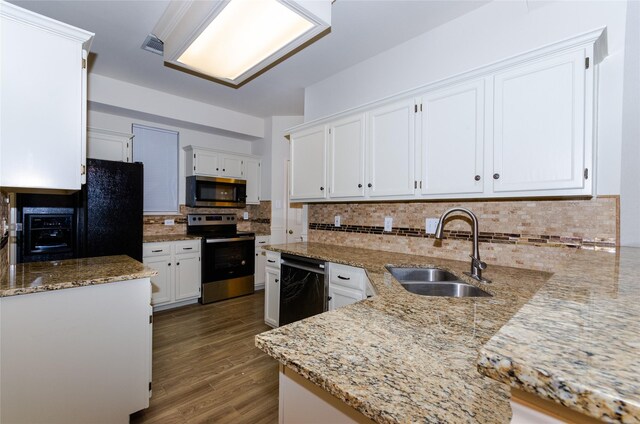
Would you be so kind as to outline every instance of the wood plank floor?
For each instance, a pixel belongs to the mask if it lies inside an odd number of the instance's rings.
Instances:
[[[150,401],[150,407],[131,416],[131,423],[276,423],[278,419],[278,363],[254,346],[254,335],[270,329],[264,322],[264,290],[251,295],[206,305],[197,304],[154,314],[153,345],[153,395]]]

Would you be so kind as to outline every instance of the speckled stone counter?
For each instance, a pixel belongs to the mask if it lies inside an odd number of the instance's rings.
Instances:
[[[479,369],[488,376],[544,398],[555,401],[570,408],[608,422],[640,423],[640,248],[621,248],[617,254],[580,251],[560,270],[550,280],[480,351]]]
[[[156,271],[125,255],[64,260],[60,261],[27,263],[11,266],[7,273],[3,274],[0,280],[0,297],[4,297],[93,285],[150,277],[157,275]]]
[[[184,234],[167,234],[165,235],[146,235],[142,238],[144,243],[167,242],[179,241],[188,240],[201,240],[201,236],[196,236]]]
[[[435,266],[449,270],[464,280],[478,286],[461,272],[468,271],[469,263],[379,251],[310,243],[299,243],[265,247],[271,250],[305,256],[364,268],[378,296],[337,310],[319,315],[257,335],[256,345],[283,364],[375,421],[383,423],[428,422],[451,422],[508,423],[511,415],[509,386],[479,374],[476,365],[479,350],[549,278],[552,274],[505,267],[490,266],[484,274],[494,283],[481,286],[494,296],[481,298],[451,298],[418,296],[405,291],[384,268],[386,264],[410,266]]]

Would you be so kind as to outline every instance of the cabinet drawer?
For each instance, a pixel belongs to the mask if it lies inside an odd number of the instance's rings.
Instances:
[[[174,243],[175,254],[191,253],[200,252],[201,240],[189,240],[187,241],[179,241]]]
[[[256,236],[255,242],[255,246],[257,247],[262,246],[269,244],[269,242],[270,236]]]
[[[334,284],[340,286],[352,288],[362,292],[365,287],[365,273],[364,269],[332,263],[329,266],[329,274],[330,284]]]
[[[267,261],[266,266],[275,268],[280,269],[280,252],[266,251],[266,255]]]
[[[143,258],[150,257],[167,255],[171,255],[171,243],[166,243],[143,243]]]

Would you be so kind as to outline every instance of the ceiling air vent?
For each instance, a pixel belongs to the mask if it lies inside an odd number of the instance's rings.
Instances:
[[[146,38],[144,42],[141,47],[142,49],[159,55],[163,55],[164,49],[164,43],[158,38],[154,34],[149,34]]]

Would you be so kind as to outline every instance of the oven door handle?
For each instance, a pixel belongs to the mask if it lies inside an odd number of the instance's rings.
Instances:
[[[324,269],[319,267],[315,268],[310,266],[302,265],[297,263],[293,263],[283,259],[281,261],[281,265],[283,266],[287,266],[291,268],[299,269],[324,275],[325,273]]]
[[[255,240],[255,237],[239,237],[237,238],[214,239],[206,239],[206,243],[208,244],[217,243],[231,242],[238,241],[248,241]]]

